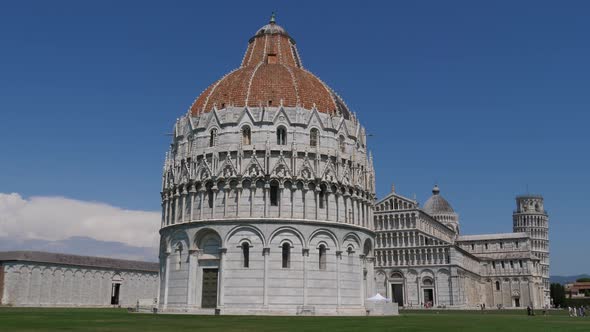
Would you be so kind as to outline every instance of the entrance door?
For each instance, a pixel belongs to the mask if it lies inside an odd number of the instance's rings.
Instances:
[[[218,273],[218,269],[203,269],[202,297],[202,301],[201,308],[216,308],[217,300],[217,291]]]
[[[404,303],[403,294],[403,285],[401,284],[392,284],[391,287],[392,301],[396,303],[401,307],[402,307]]]
[[[113,284],[112,285],[111,300],[111,304],[114,305],[118,305],[119,303],[120,288],[121,284],[117,283],[115,283]]]
[[[433,293],[433,289],[425,289],[423,290],[424,294],[424,305],[431,307],[434,303]]]
[[[516,298],[514,299],[515,307],[520,307],[520,300],[519,298]]]

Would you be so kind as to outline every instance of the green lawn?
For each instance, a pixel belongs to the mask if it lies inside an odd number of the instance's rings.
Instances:
[[[142,314],[130,314],[121,309],[78,309],[0,308],[0,331],[175,331],[213,331],[220,332],[243,331],[339,331],[442,331],[516,331],[520,332],[535,331],[590,331],[590,318],[570,318],[563,312],[552,312],[546,316],[538,315],[534,317],[525,316],[524,310],[516,311],[496,311],[490,310],[485,313],[460,311],[418,311],[402,312],[401,316],[391,317],[277,317],[221,316],[164,315]]]

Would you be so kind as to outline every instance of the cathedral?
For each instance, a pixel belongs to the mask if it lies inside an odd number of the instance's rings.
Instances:
[[[393,187],[390,194],[376,203],[374,212],[375,250],[375,277],[376,291],[389,296],[402,307],[442,307],[473,308],[484,305],[489,308],[543,307],[550,304],[549,287],[548,218],[543,206],[543,197],[534,195],[518,196],[516,200],[516,209],[513,214],[513,233],[473,235],[461,235],[459,231],[459,217],[449,203],[440,193],[440,189],[436,185],[432,191],[432,195],[421,208],[417,201],[398,194]]]
[[[160,310],[166,312],[284,315],[366,315],[367,298],[379,293],[404,307],[434,307],[469,308],[484,304],[488,307],[541,306],[548,302],[548,221],[541,196],[518,197],[513,221],[514,233],[482,235],[460,235],[459,217],[435,186],[432,197],[423,205],[394,192],[377,202],[372,155],[368,151],[365,128],[339,95],[315,75],[305,69],[294,38],[276,23],[273,15],[269,23],[257,30],[249,40],[240,66],[213,83],[198,96],[186,114],[176,121],[163,172],[162,207],[158,301]]]

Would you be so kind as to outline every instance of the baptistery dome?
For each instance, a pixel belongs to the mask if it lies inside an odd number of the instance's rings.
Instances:
[[[228,106],[242,107],[246,106],[253,107],[270,106],[301,107],[307,109],[315,108],[321,112],[331,114],[342,114],[345,118],[349,118],[349,110],[341,98],[329,87],[316,76],[304,69],[294,39],[272,19],[270,23],[259,29],[249,42],[240,67],[227,74],[209,86],[195,101],[190,109],[192,115],[209,112],[214,108],[222,109]]]
[[[375,180],[372,160],[367,151],[365,129],[337,95],[317,77],[303,69],[294,40],[273,20],[261,28],[250,40],[241,66],[208,87],[195,101],[188,112],[177,120],[173,129],[173,138],[164,163],[162,187],[162,214],[160,252],[161,272],[160,309],[164,311],[200,312],[217,309],[223,314],[293,314],[304,313],[365,315],[364,299],[374,294],[373,261],[373,208],[375,196]]]

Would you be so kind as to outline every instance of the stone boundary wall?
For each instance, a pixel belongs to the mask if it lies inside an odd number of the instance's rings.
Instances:
[[[2,304],[18,306],[78,307],[104,307],[111,306],[111,295],[113,284],[120,284],[120,293],[118,305],[125,306],[134,306],[138,299],[157,298],[158,272],[138,271],[54,264],[20,261],[2,262],[2,273],[4,277],[4,285],[0,289],[2,296]]]
[[[3,303],[4,287],[4,268],[2,263],[0,263],[0,305],[5,304]]]

